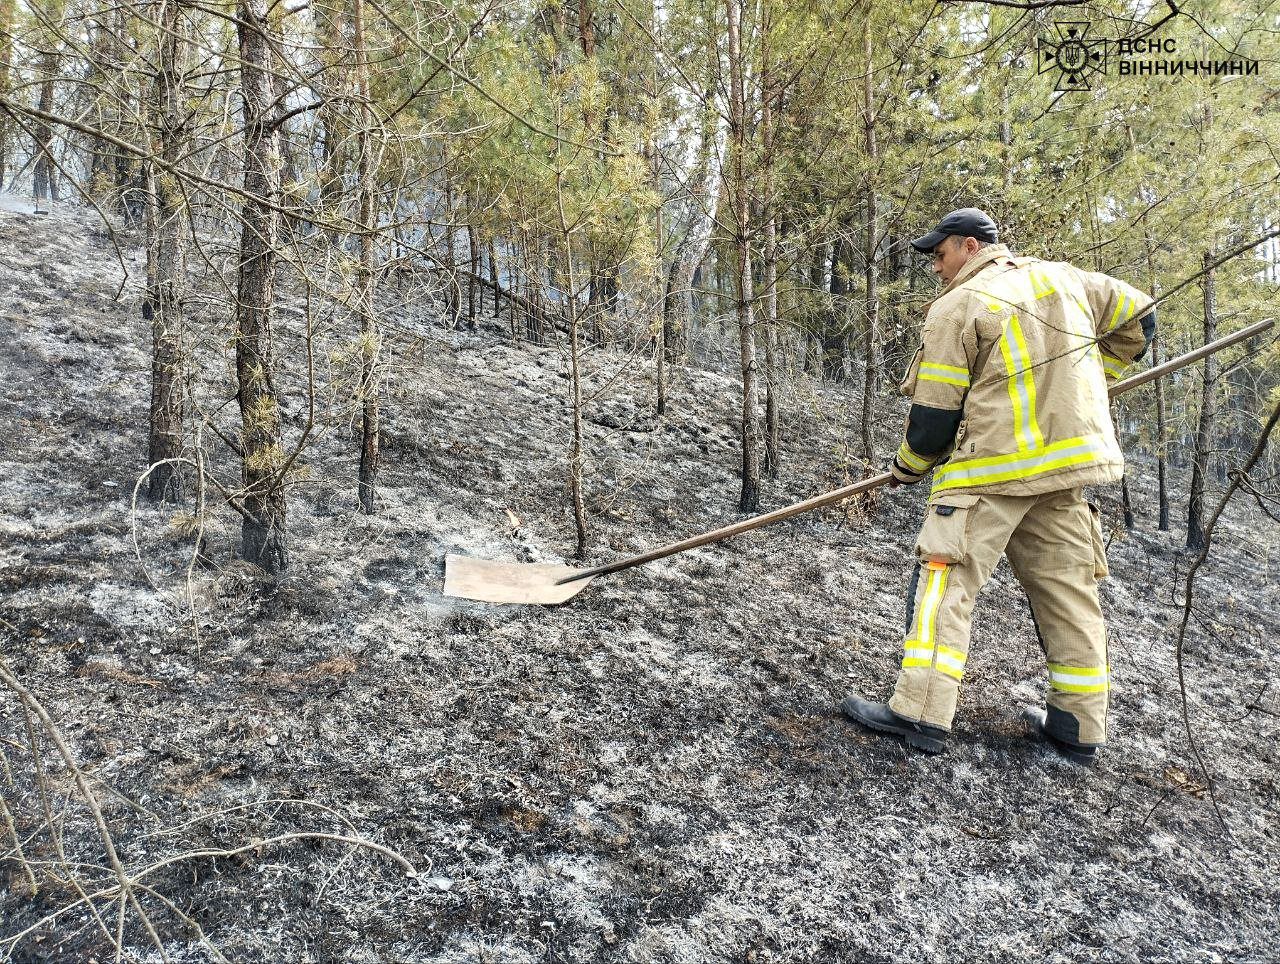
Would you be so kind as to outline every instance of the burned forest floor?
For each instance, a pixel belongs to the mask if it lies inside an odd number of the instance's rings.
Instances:
[[[899,663],[904,590],[925,487],[883,492],[867,513],[820,512],[604,579],[561,607],[491,606],[441,596],[447,552],[511,561],[567,561],[575,540],[565,481],[570,428],[565,344],[515,341],[505,317],[455,332],[404,278],[384,280],[386,387],[377,514],[359,512],[348,357],[355,329],[337,314],[312,332],[317,415],[309,407],[303,299],[284,270],[276,332],[286,446],[315,422],[288,492],[289,570],[276,581],[236,558],[239,519],[209,486],[203,520],[192,493],[177,507],[133,500],[145,463],[151,331],[139,312],[145,264],[136,233],[117,233],[128,280],[96,215],[67,203],[42,216],[13,201],[0,208],[0,642],[6,666],[57,723],[130,874],[153,866],[138,897],[170,959],[257,961],[820,961],[824,962],[1273,961],[1280,955],[1280,592],[1280,527],[1244,498],[1229,505],[1197,582],[1184,662],[1189,718],[1217,803],[1187,739],[1174,645],[1189,558],[1182,546],[1186,477],[1174,469],[1175,532],[1155,530],[1154,465],[1129,445],[1136,530],[1119,525],[1119,486],[1097,489],[1109,530],[1110,575],[1101,585],[1114,683],[1110,743],[1093,769],[1073,765],[1025,735],[1019,708],[1042,702],[1047,676],[1025,599],[1004,562],[979,600],[959,713],[946,753],[928,758],[849,723],[837,708],[847,692],[886,699]],[[674,367],[667,415],[655,416],[653,359],[628,345],[586,348],[590,565],[736,521],[738,384],[730,364]],[[22,705],[0,687],[0,793],[13,815],[0,862],[0,934],[15,960],[110,960],[119,904],[100,899],[105,930],[73,903],[67,868],[109,887],[103,843],[83,795],[37,720],[38,775]],[[776,508],[845,482],[860,390],[795,374],[784,384],[781,477],[764,485],[762,510]],[[224,278],[232,252],[209,242],[190,303],[192,396],[206,471],[234,488],[239,462],[222,438],[238,431]],[[132,906],[122,932],[128,955],[162,959]],[[891,452],[903,410],[889,399],[876,433],[880,453]],[[35,894],[13,847],[15,833],[41,884]],[[200,927],[204,942],[162,900]],[[205,551],[192,563],[200,523]]]

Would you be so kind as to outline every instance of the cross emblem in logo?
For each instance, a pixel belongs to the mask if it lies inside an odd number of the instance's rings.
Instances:
[[[1060,71],[1056,91],[1090,90],[1087,77],[1091,72],[1106,73],[1106,40],[1086,40],[1090,24],[1082,22],[1056,22],[1055,26],[1058,36],[1056,40],[1049,38],[1040,38],[1038,43],[1039,65],[1038,73],[1054,70]]]

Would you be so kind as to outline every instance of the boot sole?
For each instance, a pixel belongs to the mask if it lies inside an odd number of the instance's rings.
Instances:
[[[893,727],[869,720],[850,707],[847,701],[842,701],[841,707],[845,714],[865,726],[879,732],[889,733],[902,736],[911,747],[933,755],[941,754],[945,748],[945,738],[937,738],[903,727]]]

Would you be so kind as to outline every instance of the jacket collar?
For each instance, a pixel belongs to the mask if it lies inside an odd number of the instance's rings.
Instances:
[[[964,265],[953,279],[943,290],[940,294],[945,294],[962,284],[978,272],[1000,259],[1011,259],[1011,253],[1005,244],[994,244],[981,250]]]
[[[964,265],[950,283],[931,299],[921,306],[921,314],[926,314],[933,304],[946,294],[959,286],[985,268],[1001,259],[1011,259],[1012,255],[1007,246],[1003,244],[995,244],[983,249]]]

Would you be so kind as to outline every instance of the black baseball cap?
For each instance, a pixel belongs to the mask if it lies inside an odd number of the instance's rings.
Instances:
[[[975,208],[962,208],[951,212],[944,216],[933,231],[921,237],[910,241],[913,248],[922,253],[930,253],[948,236],[973,237],[980,241],[991,243],[998,242],[997,227],[990,217],[982,210]]]

